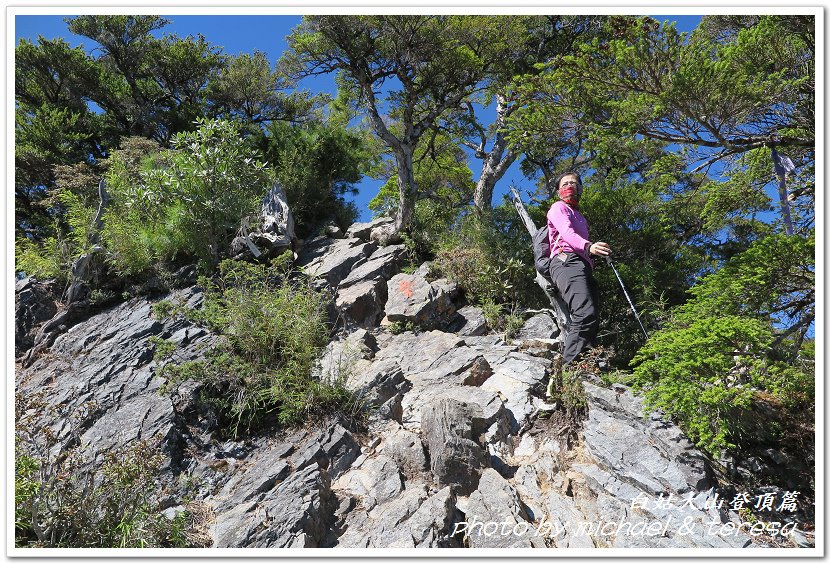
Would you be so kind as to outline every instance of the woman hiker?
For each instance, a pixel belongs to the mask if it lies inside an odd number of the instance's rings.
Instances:
[[[606,242],[590,242],[587,219],[579,212],[579,201],[582,194],[582,185],[580,175],[572,170],[559,175],[556,181],[559,199],[551,207],[547,214],[547,218],[551,248],[550,277],[569,308],[571,319],[566,327],[562,355],[562,374],[566,373],[567,368],[584,349],[593,344],[599,324],[598,286],[592,274],[593,266],[591,255],[606,256],[611,255],[611,248]],[[554,379],[552,375],[547,390],[548,397],[552,395]]]

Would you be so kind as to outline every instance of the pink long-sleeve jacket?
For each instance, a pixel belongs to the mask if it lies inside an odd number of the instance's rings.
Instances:
[[[551,257],[561,252],[573,252],[584,258],[593,268],[593,263],[589,251],[590,245],[588,223],[584,216],[576,209],[561,201],[556,201],[551,207],[547,214],[547,218],[551,248]]]

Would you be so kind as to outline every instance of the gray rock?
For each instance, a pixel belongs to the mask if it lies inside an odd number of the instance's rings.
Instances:
[[[545,547],[544,540],[536,535],[536,530],[529,520],[516,491],[511,486],[498,472],[491,468],[483,470],[477,489],[471,495],[464,511],[467,526],[465,532],[467,542],[470,547],[479,548],[511,547],[518,548]]]
[[[218,514],[212,528],[214,546],[220,548],[243,547],[277,548],[282,547],[319,547],[330,529],[332,517],[337,507],[336,497],[330,491],[330,479],[327,472],[315,466],[309,466],[292,474],[284,481],[270,490],[259,500],[241,504]]]
[[[551,340],[556,338],[559,334],[560,330],[553,316],[547,313],[538,313],[526,321],[518,333],[515,339],[524,340],[534,339],[545,340]]]
[[[399,269],[405,250],[404,245],[390,245],[379,249],[372,253],[369,257],[367,261],[355,267],[343,281],[339,285],[339,290],[370,280],[387,280],[393,276]]]
[[[324,235],[320,235],[315,237],[298,241],[297,246],[297,252],[298,256],[295,262],[297,266],[301,267],[319,260],[334,247],[338,240]],[[350,239],[349,246],[359,241],[355,239]]]
[[[619,479],[612,473],[592,464],[574,464],[572,470],[584,476],[587,485],[596,499],[591,508],[595,514],[587,520],[592,523],[609,524],[604,532],[595,532],[594,536],[601,541],[603,546],[615,547],[710,548],[736,548],[747,547],[752,543],[749,535],[733,529],[737,533],[725,534],[713,533],[711,524],[716,529],[720,529],[720,520],[713,521],[712,516],[698,506],[704,505],[711,490],[701,498],[693,492],[681,496],[674,493],[646,494],[639,488]],[[641,528],[653,525],[652,532],[638,534],[633,526],[641,522]],[[632,500],[639,497],[645,500],[633,508]],[[687,507],[685,501],[689,494],[695,497]],[[631,526],[620,526],[625,521]],[[664,506],[661,501],[668,503]]]
[[[343,289],[338,290],[335,305],[345,322],[366,328],[377,326],[382,317],[386,300],[387,283],[382,279],[364,281]]]
[[[336,479],[350,467],[352,463],[360,454],[360,446],[349,431],[338,424],[331,424],[320,431],[308,437],[302,444],[298,445],[296,453],[291,456],[290,461],[293,467],[298,470],[311,465],[318,465],[327,470],[328,474],[332,479]]]
[[[259,500],[265,494],[287,478],[292,469],[286,459],[295,449],[294,443],[286,442],[277,442],[258,448],[246,465],[235,473],[226,483],[216,498],[223,499],[221,504],[217,504],[216,508],[221,512],[252,500]]]
[[[393,336],[376,355],[376,360],[396,362],[406,375],[422,373],[442,363],[445,355],[461,352],[462,359],[453,361],[462,366],[467,361],[467,368],[479,354],[473,351],[455,350],[457,348],[462,348],[463,340],[452,334],[436,330],[418,334],[407,332]],[[418,354],[413,354],[412,350],[417,350]]]
[[[549,328],[543,315],[526,323],[525,342],[509,346],[499,335],[483,336],[472,326],[452,328],[443,312],[422,315],[437,327],[458,330],[458,334],[436,330],[392,334],[387,330],[356,330],[329,344],[315,376],[343,381],[370,410],[366,433],[359,440],[335,420],[318,421],[280,436],[236,438],[214,435],[215,415],[198,400],[201,383],[191,380],[162,396],[151,336],[159,336],[177,345],[176,361],[199,358],[217,337],[181,318],[154,319],[148,300],[134,299],[51,333],[49,354],[35,355],[31,367],[16,370],[17,393],[42,391],[61,416],[35,413],[35,425],[48,426],[64,445],[77,441],[97,460],[107,451],[144,438],[157,438],[168,457],[163,480],[174,487],[173,474],[194,485],[191,495],[211,508],[216,518],[212,530],[217,547],[607,547],[734,548],[748,545],[746,533],[724,538],[701,531],[707,522],[735,522],[735,514],[705,506],[712,497],[705,460],[676,427],[657,416],[642,417],[642,401],[629,393],[584,384],[590,403],[582,450],[575,457],[545,423],[534,422],[552,361],[528,352],[527,341],[545,337]],[[345,240],[322,237],[306,242],[299,261],[338,291],[339,306],[363,320],[373,315],[355,312],[359,299],[372,296],[360,286],[390,276],[401,247],[376,248],[365,243],[366,231],[355,230]],[[619,521],[646,526],[664,523],[671,513],[676,515],[665,532],[644,538],[627,534],[578,533],[579,527]],[[630,500],[640,494],[654,498],[666,492],[693,497],[691,505],[671,511],[657,507],[632,508]],[[425,264],[416,275],[393,277],[389,282],[421,278],[424,292],[451,302],[456,289],[444,280],[428,282],[431,265]],[[179,291],[177,299],[198,307],[204,298],[200,290]],[[701,530],[683,537],[678,526],[688,516]],[[566,529],[564,533],[543,535],[535,532],[542,524]],[[469,528],[466,540],[452,533],[457,524]],[[464,308],[465,326],[481,311]],[[483,526],[490,521],[500,526],[486,535]],[[166,508],[181,503],[170,493]],[[68,415],[84,411],[77,424]]]
[[[422,433],[426,437],[430,460],[430,467],[439,486],[452,485],[458,490],[459,494],[468,494],[477,487],[479,471],[484,465],[484,452],[477,442],[473,442],[473,417],[482,417],[476,407],[451,399],[444,398],[427,405],[423,408],[421,416]]]
[[[360,497],[366,510],[371,510],[375,505],[384,503],[398,496],[403,491],[403,483],[398,466],[392,458],[382,455],[372,458],[368,458],[358,467],[354,467],[343,473],[331,486],[334,491]]]
[[[376,220],[373,224],[370,232],[369,239],[371,241],[375,241],[384,246],[393,243],[401,242],[400,232],[396,232],[394,219],[385,217]]]
[[[444,326],[452,319],[456,311],[448,286],[441,284],[430,284],[422,277],[416,274],[397,274],[388,281],[388,299],[386,305],[386,316],[389,321],[396,322],[411,322],[421,327],[428,329]]]
[[[533,389],[542,390],[547,381],[551,362],[545,359],[518,352],[499,350],[493,348],[483,351],[494,373],[482,383],[481,388],[485,390],[498,393],[504,398],[505,406],[511,413],[514,420],[514,432],[517,432],[522,423],[538,411],[542,400],[533,394]]]
[[[373,359],[377,345],[375,337],[365,329],[357,329],[340,340],[333,341],[328,344],[315,370],[315,376],[329,382],[350,379],[360,361]]]
[[[170,334],[165,324],[152,317],[151,305],[146,299],[136,298],[105,311],[73,326],[56,338],[48,356],[37,356],[31,366],[17,372],[17,393],[24,395],[39,392],[49,404],[59,405],[68,418],[55,425],[46,412],[40,424],[58,428],[58,439],[68,440],[72,434],[77,442],[87,446],[90,458],[99,459],[107,451],[118,449],[137,440],[160,440],[160,447],[171,456],[169,463],[176,463],[181,453],[182,425],[171,397],[161,395],[158,391],[162,381],[154,375],[153,346],[148,342],[151,336]],[[206,332],[195,333],[176,353],[182,361],[197,357],[202,347],[212,340]],[[85,413],[79,421],[72,418],[79,413]]]
[[[353,390],[363,403],[368,406],[379,406],[385,403],[397,395],[406,393],[412,386],[405,376],[397,362],[390,360],[375,362],[370,367],[354,378],[345,380],[347,388]]]
[[[380,452],[394,460],[405,474],[410,475],[422,474],[427,468],[427,460],[423,444],[419,435],[399,427],[386,432],[386,436],[379,449]]]
[[[425,486],[421,485],[413,485],[407,487],[401,494],[388,502],[374,506],[371,510],[357,509],[351,512],[346,519],[343,526],[346,530],[332,543],[338,547],[389,547],[393,531],[400,527],[422,507],[429,495]],[[394,534],[399,537],[400,531]]]
[[[658,494],[666,490],[680,494],[707,489],[710,480],[705,459],[675,425],[661,421],[657,415],[644,420],[642,413],[642,399],[633,395],[629,390],[619,394],[616,390],[599,387],[586,382],[584,386],[589,399],[589,418],[585,421],[583,433],[587,452],[596,459],[599,465],[615,472],[620,478],[651,494]]]
[[[329,223],[324,227],[323,231],[326,236],[337,239],[342,239],[346,236],[340,227],[334,223]]]
[[[40,282],[32,277],[28,277],[15,283],[15,357],[19,357],[29,350],[34,344],[34,330],[37,325],[52,318],[57,313],[57,309],[54,283],[48,282]]]
[[[321,255],[308,260],[319,247],[314,245],[308,253],[304,252],[298,260],[298,264],[304,267],[304,271],[310,276],[318,278],[325,282],[330,288],[337,288],[341,281],[347,277],[353,268],[363,262],[376,248],[376,243],[365,243],[357,239],[340,239],[324,247],[325,251]]]
[[[487,333],[487,326],[484,318],[482,308],[471,306],[466,306],[458,310],[457,315],[447,327],[447,331],[455,333],[462,337],[471,336],[479,336]]]
[[[351,238],[358,238],[368,242],[372,229],[388,225],[393,223],[393,219],[386,217],[382,217],[367,223],[354,223],[346,230],[346,237]]]
[[[451,536],[458,518],[455,506],[455,496],[452,491],[451,487],[445,487],[422,503],[412,516],[394,529],[388,535],[388,544],[383,547],[396,548],[406,548],[461,547],[461,542]]]

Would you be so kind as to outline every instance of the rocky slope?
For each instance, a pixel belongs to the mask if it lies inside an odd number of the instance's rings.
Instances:
[[[530,318],[517,338],[510,341],[487,331],[481,310],[464,305],[455,284],[431,277],[428,264],[411,274],[401,273],[403,246],[380,247],[369,238],[373,224],[355,225],[341,238],[320,237],[305,243],[297,261],[320,287],[334,290],[339,331],[320,364],[318,377],[344,379],[370,410],[368,428],[358,431],[341,419],[234,441],[221,440],[210,411],[197,401],[198,384],[189,384],[172,395],[161,394],[151,337],[160,336],[177,343],[176,362],[197,357],[214,337],[181,319],[162,321],[152,315],[152,301],[136,297],[65,329],[47,349],[16,370],[17,394],[43,393],[58,415],[43,415],[37,424],[51,427],[65,446],[80,443],[92,457],[139,439],[157,439],[166,455],[165,474],[169,483],[188,483],[191,499],[203,508],[210,546],[217,547],[463,547],[562,548],[627,547],[730,548],[758,547],[759,543],[728,506],[717,507],[715,484],[707,461],[675,426],[656,415],[643,418],[641,401],[621,384],[608,388],[584,381],[588,413],[580,428],[569,428],[557,405],[546,405],[541,397],[557,351],[559,328],[545,312]],[[42,289],[30,281],[18,285],[18,343],[31,345],[31,333],[54,312],[31,296]],[[174,295],[195,308],[202,302],[199,289],[193,286]],[[167,503],[170,513],[180,510],[172,494]],[[401,326],[419,329],[399,332]]]

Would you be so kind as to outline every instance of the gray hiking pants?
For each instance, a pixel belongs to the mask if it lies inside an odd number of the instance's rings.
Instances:
[[[552,258],[550,264],[550,277],[565,302],[569,306],[571,320],[566,327],[562,354],[564,366],[571,363],[585,348],[593,344],[597,333],[599,322],[599,294],[597,284],[593,276],[591,266],[574,253],[561,253]]]

